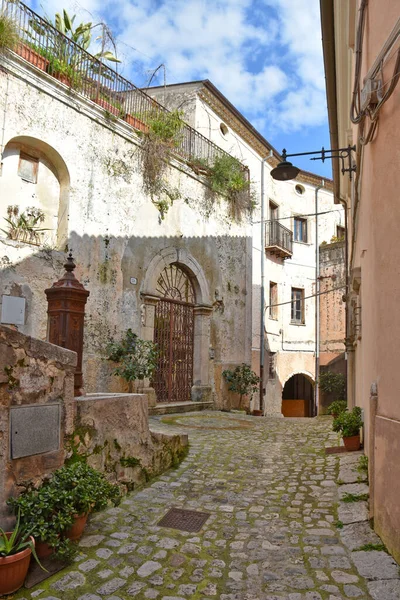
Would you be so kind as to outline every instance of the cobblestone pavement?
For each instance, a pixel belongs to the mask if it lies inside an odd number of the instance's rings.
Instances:
[[[340,524],[337,513],[340,490],[365,490],[354,467],[356,458],[349,455],[325,455],[324,447],[338,445],[337,435],[331,432],[331,418],[305,419],[263,419],[236,414],[207,412],[151,419],[152,428],[165,431],[189,432],[190,454],[179,467],[164,474],[143,489],[129,494],[118,508],[112,508],[93,516],[80,545],[80,554],[71,566],[34,588],[20,592],[16,598],[47,600],[122,600],[126,599],[203,600],[399,600],[400,594],[398,565],[384,552],[359,550],[365,543],[380,540],[367,528],[365,503],[340,504]],[[199,533],[190,533],[160,527],[156,524],[172,506],[207,512],[211,515]],[[337,487],[339,461],[342,461],[340,476],[344,485]]]

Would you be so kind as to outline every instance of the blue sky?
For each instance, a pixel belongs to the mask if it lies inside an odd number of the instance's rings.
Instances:
[[[284,146],[289,153],[315,150],[330,147],[327,120],[319,15],[319,0],[114,0],[110,2],[102,0],[42,0],[41,5],[35,0],[31,0],[27,3],[41,14],[45,13],[51,16],[65,8],[72,14],[77,14],[77,21],[106,22],[113,34],[122,64],[118,69],[138,86],[147,85],[155,69],[164,64],[166,83],[172,83],[209,78],[213,83],[280,152]],[[293,159],[296,165],[327,177],[331,176],[330,160],[323,165],[320,161],[311,162],[306,159]],[[151,84],[161,85],[164,80],[164,67],[161,67]]]

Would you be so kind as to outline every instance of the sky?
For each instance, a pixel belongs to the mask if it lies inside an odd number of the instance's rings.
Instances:
[[[52,16],[66,8],[71,15],[77,14],[76,22],[105,22],[114,37],[118,57],[123,61],[117,69],[137,86],[158,85],[205,79],[209,79],[279,152],[285,147],[288,153],[312,151],[330,147],[326,107],[326,101],[319,14],[319,0],[115,0],[111,2],[106,0],[28,0],[27,4],[42,15]],[[326,177],[331,177],[331,162],[311,161],[307,158],[297,158],[292,161],[298,166]]]

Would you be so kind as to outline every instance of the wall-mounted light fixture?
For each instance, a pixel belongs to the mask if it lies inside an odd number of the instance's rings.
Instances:
[[[301,156],[320,154],[320,156],[309,159],[312,160],[322,160],[322,162],[329,158],[337,158],[341,159],[342,165],[341,173],[348,172],[351,180],[352,176],[352,172],[356,172],[356,165],[352,163],[351,153],[356,151],[356,145],[344,148],[324,150],[323,146],[321,150],[301,153],[287,154],[284,148],[282,152],[282,160],[270,173],[271,177],[280,181],[287,181],[296,178],[300,171],[300,170],[287,160],[288,157]],[[348,159],[348,166],[345,168],[345,159]]]

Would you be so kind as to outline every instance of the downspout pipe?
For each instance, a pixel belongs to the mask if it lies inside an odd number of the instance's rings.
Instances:
[[[260,364],[259,375],[260,379],[259,398],[259,409],[264,412],[264,378],[265,356],[265,349],[264,345],[265,341],[265,246],[266,248],[265,241],[265,162],[272,157],[273,154],[271,150],[270,154],[261,161],[261,242],[261,279],[260,302]]]
[[[319,385],[318,380],[319,376],[320,334],[320,298],[319,293],[320,289],[319,280],[319,250],[318,227],[318,192],[325,184],[323,179],[320,186],[315,187],[315,383],[314,406],[314,416],[318,416],[319,398]]]

